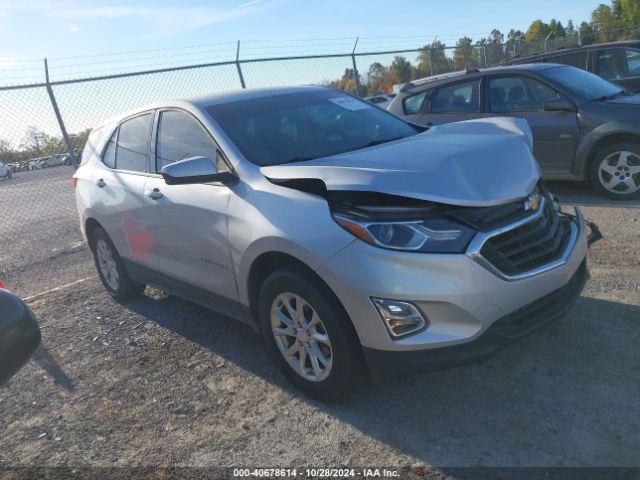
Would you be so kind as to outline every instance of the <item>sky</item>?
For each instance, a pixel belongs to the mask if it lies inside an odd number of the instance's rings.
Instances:
[[[588,20],[591,12],[599,2],[588,0],[484,0],[450,0],[445,2],[430,0],[194,0],[129,0],[0,0],[0,56],[5,65],[16,60],[66,57],[124,51],[171,48],[202,44],[222,43],[217,50],[226,49],[233,54],[235,40],[250,42],[308,40],[346,39],[341,43],[333,40],[327,47],[349,46],[357,36],[362,37],[361,47],[374,46],[406,40],[429,42],[436,36],[451,43],[464,34],[476,39],[498,26],[503,32],[513,27],[525,29],[533,19],[540,18],[547,21],[553,17],[565,22],[570,18],[577,22]],[[275,50],[266,43],[248,44],[256,54],[260,50],[270,54]]]
[[[308,54],[351,52],[358,36],[357,52],[414,49],[432,42],[435,37],[451,46],[463,34],[477,40],[496,27],[505,33],[512,28],[525,30],[532,20],[555,18],[565,23],[571,18],[576,25],[589,18],[598,0],[448,0],[208,0],[0,0],[0,86],[43,82],[43,58],[48,57],[52,81],[190,64],[234,60],[236,53],[236,41],[240,39],[240,59]],[[54,90],[68,130],[74,132],[93,126],[117,113],[160,99],[184,97],[240,87],[235,65],[113,80],[56,86]],[[243,64],[243,74],[248,87],[317,83],[338,79],[351,64],[350,57],[317,60]],[[33,125],[53,134],[59,133],[45,89],[0,91],[0,136],[18,146],[27,127]],[[394,55],[372,55],[358,58],[358,70],[364,73],[374,60],[388,66]],[[415,54],[406,54],[410,61],[415,61]]]

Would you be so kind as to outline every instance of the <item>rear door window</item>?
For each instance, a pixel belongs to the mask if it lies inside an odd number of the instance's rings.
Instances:
[[[538,81],[524,76],[500,76],[489,78],[489,100],[491,112],[499,113],[510,112],[516,112],[539,111],[544,109],[544,102],[559,99],[558,92]]]
[[[624,49],[616,48],[618,49],[613,49],[601,50],[597,52],[597,61],[598,75],[608,80],[614,80],[624,78],[629,76],[627,57]]]
[[[124,122],[120,126],[117,140],[116,157],[116,168],[119,169],[145,173],[149,140],[149,130],[152,114],[148,113],[134,117]]]
[[[480,87],[480,80],[473,80],[468,82],[458,83],[453,85],[440,88],[433,95],[431,112],[435,114],[440,113],[471,113],[480,112],[480,97],[479,93]]]
[[[640,76],[640,50],[626,49],[625,53],[627,64],[628,76]]]
[[[545,63],[556,63],[575,67],[586,71],[587,59],[587,52],[579,52],[570,54],[555,56],[545,59]]]

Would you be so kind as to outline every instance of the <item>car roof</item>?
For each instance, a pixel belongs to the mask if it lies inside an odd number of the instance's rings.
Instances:
[[[640,40],[626,40],[628,41],[623,41],[602,43],[579,46],[561,47],[557,49],[543,52],[539,52],[515,57],[504,62],[505,64],[514,64],[518,62],[525,62],[528,60],[551,57],[559,55],[575,53],[602,48],[606,48],[630,46],[640,46]]]
[[[529,64],[508,65],[462,71],[451,72],[433,76],[417,79],[405,84],[401,89],[401,92],[414,91],[426,86],[430,87],[450,82],[454,80],[467,78],[471,79],[489,74],[508,72],[514,72],[541,71],[557,67],[562,65],[549,63],[533,63]]]
[[[231,90],[212,94],[181,99],[168,100],[160,101],[145,105],[118,115],[95,127],[94,130],[116,123],[130,116],[150,110],[162,108],[184,108],[188,110],[194,107],[201,109],[215,105],[250,99],[312,91],[336,90],[328,87],[310,86],[296,86],[294,87],[285,87]]]

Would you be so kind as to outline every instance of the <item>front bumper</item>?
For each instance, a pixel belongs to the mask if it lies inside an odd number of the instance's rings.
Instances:
[[[569,282],[565,286],[498,320],[482,334],[470,342],[443,348],[397,352],[363,347],[363,352],[373,381],[381,381],[412,373],[430,371],[473,363],[488,358],[512,343],[527,336],[535,330],[564,316],[574,305],[589,277],[585,259]]]
[[[540,319],[526,320],[532,327],[512,337],[497,334],[498,327],[512,315],[518,315],[531,305],[558,292],[563,292],[565,300],[569,294],[573,295],[573,301],[564,301],[561,306],[539,310],[551,320],[565,313],[580,293],[588,275],[585,259],[587,254],[587,225],[578,211],[576,217],[577,235],[561,264],[525,278],[507,279],[484,267],[468,255],[454,254],[416,254],[379,249],[361,242],[354,242],[320,267],[318,272],[337,296],[352,320],[367,360],[373,378],[387,378],[393,364],[405,364],[406,369],[430,370],[463,363],[487,356],[545,323]],[[371,297],[411,302],[427,317],[428,325],[423,330],[399,339],[391,338],[372,302]]]

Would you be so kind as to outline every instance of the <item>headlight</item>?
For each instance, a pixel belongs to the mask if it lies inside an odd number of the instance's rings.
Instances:
[[[369,219],[363,219],[340,213],[334,213],[333,218],[338,224],[358,238],[370,244],[384,248],[399,250],[435,253],[460,253],[464,251],[475,234],[475,230],[460,224],[444,218],[432,218],[408,221],[373,221]]]

